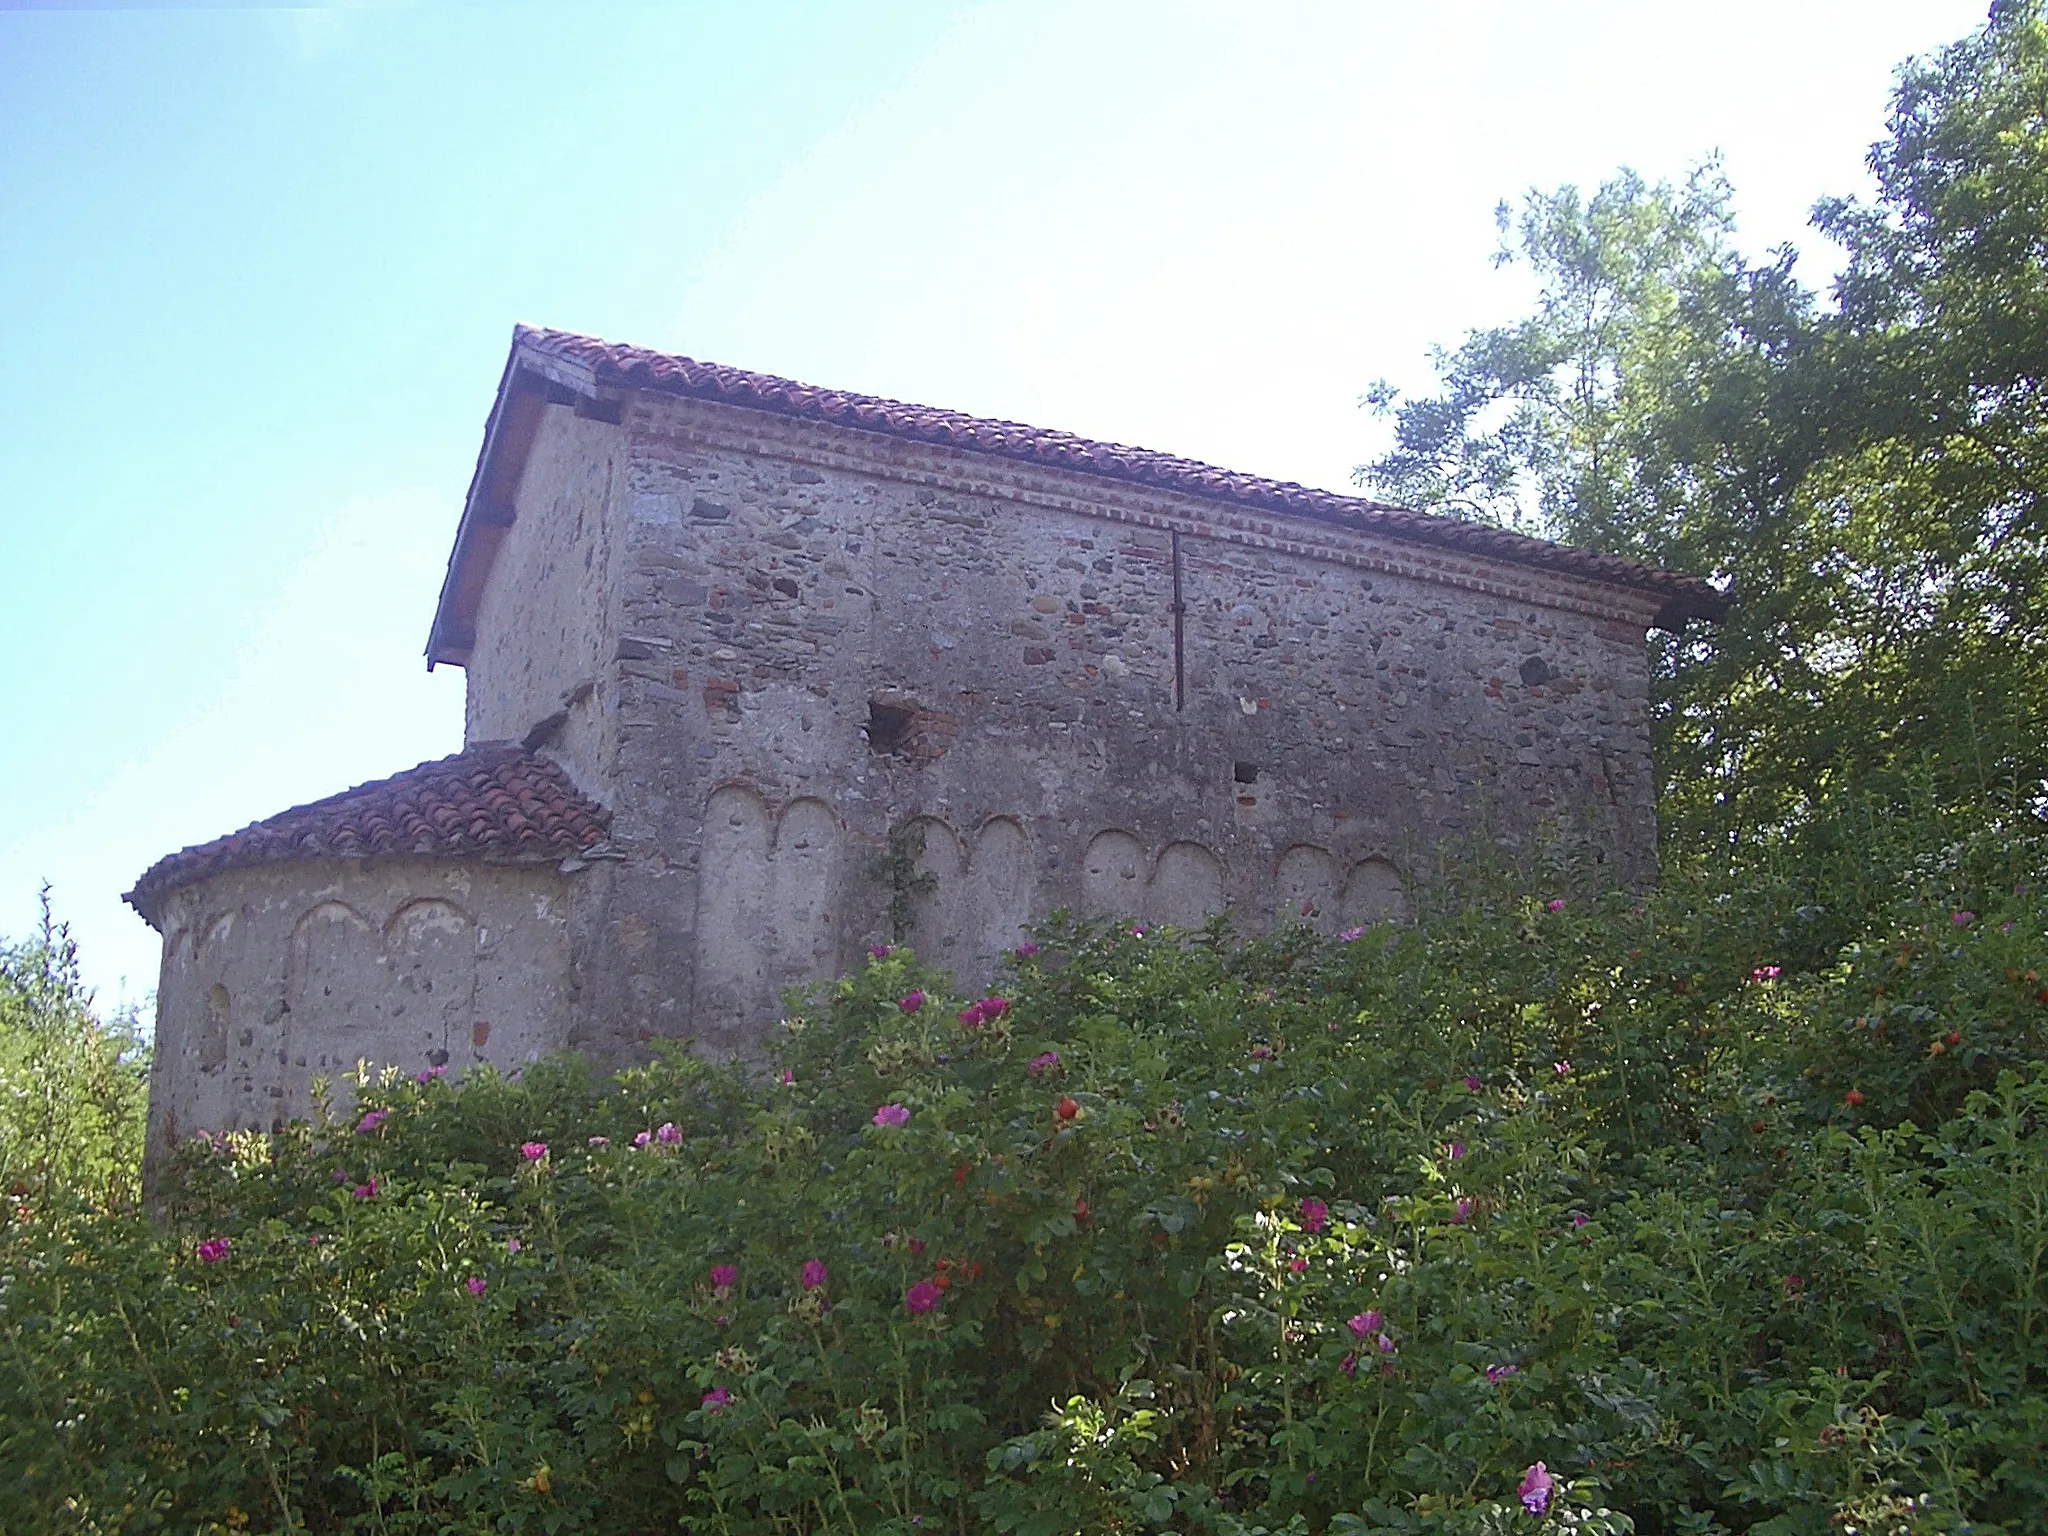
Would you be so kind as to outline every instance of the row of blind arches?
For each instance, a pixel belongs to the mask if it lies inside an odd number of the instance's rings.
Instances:
[[[826,801],[805,796],[772,811],[757,790],[732,784],[714,792],[707,805],[698,881],[696,1006],[700,1018],[741,1020],[772,1011],[786,986],[832,976],[862,936],[837,931],[843,881],[872,877],[847,861],[840,818]],[[1004,951],[1018,943],[1029,920],[1065,900],[1089,914],[1195,927],[1225,906],[1231,890],[1224,864],[1213,851],[1193,841],[1172,841],[1154,856],[1127,830],[1097,832],[1084,852],[1079,892],[1041,892],[1029,838],[1019,820],[1000,815],[965,834],[939,818],[920,818],[909,825],[922,879],[908,938],[921,956],[954,969],[963,980],[984,977]],[[1266,917],[1307,921],[1330,933],[1400,915],[1406,900],[1399,872],[1384,858],[1342,862],[1323,848],[1296,844],[1276,864]],[[879,887],[844,909],[880,908],[886,897]]]

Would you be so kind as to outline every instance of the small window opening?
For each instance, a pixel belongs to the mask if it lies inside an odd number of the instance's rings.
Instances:
[[[1238,760],[1234,765],[1234,781],[1241,784],[1251,784],[1257,782],[1260,770],[1257,764]]]
[[[916,723],[916,712],[913,708],[871,700],[867,733],[870,750],[877,754],[903,756],[909,755]]]

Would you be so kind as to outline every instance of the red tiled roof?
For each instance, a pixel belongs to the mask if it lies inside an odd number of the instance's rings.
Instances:
[[[1064,432],[806,385],[791,380],[548,329],[518,326],[508,378],[525,362],[559,365],[593,387],[646,389],[813,420],[1177,491],[1275,513],[1332,522],[1528,566],[1552,569],[1648,592],[1665,599],[1659,622],[1673,628],[1690,618],[1718,619],[1726,612],[1727,596],[1705,580],[1476,523],[1228,470],[1157,451],[1093,441]]]
[[[227,836],[168,855],[149,868],[124,899],[154,925],[163,899],[174,890],[228,869],[305,859],[412,855],[477,858],[493,862],[553,862],[585,852],[604,839],[610,814],[578,791],[558,765],[508,742],[477,745],[458,753],[278,814]]]

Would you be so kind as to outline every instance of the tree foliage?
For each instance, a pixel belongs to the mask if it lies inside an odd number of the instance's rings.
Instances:
[[[1383,387],[1371,397],[1395,417],[1396,445],[1360,475],[1380,492],[1725,581],[1736,599],[1727,622],[1657,642],[1658,756],[1670,850],[1677,857],[1790,859],[1818,890],[1863,858],[1871,826],[1913,805],[1966,827],[2039,831],[2048,781],[2048,742],[2036,724],[2048,702],[2048,598],[2042,588],[2048,462],[2041,378],[2048,356],[2048,31],[2038,4],[2000,3],[1980,32],[1900,71],[1888,136],[1872,149],[1875,198],[1822,202],[1815,223],[1847,252],[1842,275],[1826,298],[1801,284],[1791,250],[1754,264],[1732,244],[1731,188],[1711,164],[1677,186],[1621,174],[1588,197],[1571,188],[1529,196],[1516,218],[1502,208],[1503,260],[1526,263],[1541,285],[1536,313],[1520,324],[1477,332],[1439,357],[1440,394],[1402,401]]]
[[[137,1199],[146,1091],[146,1057],[128,1015],[103,1023],[94,1013],[68,928],[53,919],[47,887],[42,894],[40,927],[32,940],[0,949],[0,1195],[19,1206],[119,1206]]]

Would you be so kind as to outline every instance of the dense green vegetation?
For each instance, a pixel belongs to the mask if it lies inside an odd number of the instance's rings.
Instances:
[[[317,1123],[189,1146],[150,1216],[133,1208],[140,1070],[132,1040],[93,1019],[61,928],[0,957],[0,1528],[39,1532],[1268,1532],[2021,1533],[2048,1529],[2048,849],[2041,367],[2048,358],[2048,28],[2037,5],[2000,4],[1978,34],[1901,72],[1872,204],[1826,203],[1819,221],[1849,257],[1830,296],[1803,287],[1789,252],[1759,267],[1736,252],[1719,178],[1538,195],[1502,227],[1543,285],[1536,314],[1446,351],[1435,397],[1375,396],[1396,418],[1395,450],[1364,473],[1382,491],[1734,581],[1730,621],[1657,642],[1665,878],[1656,894],[1603,892],[1567,858],[1519,870],[1451,860],[1413,925],[1330,940],[1052,925],[986,999],[970,1001],[896,949],[793,1009],[766,1073],[676,1055],[602,1084],[568,1058],[504,1078],[370,1080]]]
[[[871,961],[786,1034],[772,1082],[680,1056],[600,1090],[570,1061],[500,1078],[374,1083],[341,1119],[192,1148],[167,1223],[74,1212],[13,1227],[0,1306],[0,1462],[25,1528],[425,1531],[1278,1531],[1711,1530],[2042,1530],[2048,1414],[2048,1090],[2043,902],[1932,878],[1828,967],[1793,976],[1749,919],[1683,888],[1644,904],[1550,888],[1510,901],[1473,890],[1427,925],[1337,943],[1063,929],[1018,963],[997,1006],[967,1007],[899,951]],[[1539,1461],[1557,1484],[1539,1517],[1516,1492]]]
[[[146,1063],[130,1015],[101,1021],[80,976],[75,946],[66,928],[54,920],[46,888],[39,931],[29,943],[0,947],[0,1196],[15,1221],[46,1209],[84,1206],[105,1209],[131,1209],[139,1196],[139,1169],[146,1090]]]

